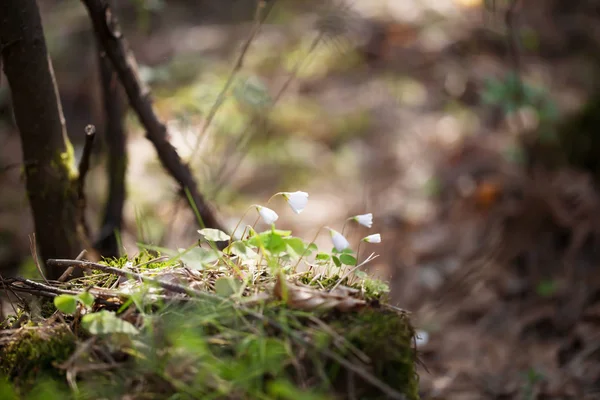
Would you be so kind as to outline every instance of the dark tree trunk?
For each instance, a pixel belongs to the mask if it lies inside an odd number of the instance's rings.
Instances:
[[[40,14],[35,0],[1,0],[0,5],[0,51],[4,71],[10,87],[15,118],[21,136],[27,192],[33,214],[39,251],[42,258],[75,258],[84,247],[85,237],[82,231],[81,216],[76,189],[77,178],[72,147],[67,137],[52,66],[47,50]],[[46,273],[49,279],[57,278],[62,272],[62,268],[49,268]]]
[[[107,155],[109,186],[108,196],[101,229],[94,247],[105,257],[119,257],[120,251],[118,237],[122,227],[123,213],[126,191],[126,171],[127,165],[126,138],[124,126],[124,115],[127,108],[120,90],[121,86],[117,76],[107,55],[98,43],[99,51],[98,59],[101,79],[105,122],[104,137],[106,145]]]

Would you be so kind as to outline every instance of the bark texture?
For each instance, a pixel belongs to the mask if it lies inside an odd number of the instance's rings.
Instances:
[[[39,10],[35,0],[1,0],[0,5],[0,52],[4,71],[10,87],[15,118],[21,137],[25,177],[28,196],[34,219],[38,250],[43,259],[63,257],[76,257],[84,247],[85,240],[82,230],[76,189],[77,175],[74,164],[73,150],[67,137],[51,61],[48,54]],[[48,279],[55,279],[61,275],[63,268],[51,267],[46,270]]]

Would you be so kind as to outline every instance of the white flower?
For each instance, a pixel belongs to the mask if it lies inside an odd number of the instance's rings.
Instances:
[[[429,341],[429,336],[428,332],[421,330],[417,330],[415,337],[416,345],[419,347],[425,346]]]
[[[381,236],[378,232],[377,234],[373,234],[366,237],[361,240],[368,243],[381,243]]]
[[[277,213],[271,209],[256,204],[256,208],[260,216],[263,220],[265,223],[270,225],[274,223],[279,217]]]
[[[350,244],[346,238],[340,233],[330,228],[330,232],[333,244],[337,251],[342,251],[350,246]]]
[[[372,213],[368,213],[366,214],[358,215],[351,218],[355,221],[361,225],[362,225],[368,228],[371,228],[373,223],[373,215]]]
[[[301,191],[297,191],[295,192],[283,192],[282,195],[286,200],[294,212],[298,214],[301,213],[306,206],[308,201],[308,193]]]

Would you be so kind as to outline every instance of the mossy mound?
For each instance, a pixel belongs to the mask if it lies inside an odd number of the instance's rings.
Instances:
[[[414,332],[407,313],[384,304],[385,284],[368,278],[364,273],[357,277],[341,267],[318,273],[313,270],[300,272],[281,261],[276,267],[243,263],[238,255],[232,258],[226,250],[219,253],[211,268],[189,268],[199,259],[180,254],[170,259],[144,254],[131,259],[108,260],[101,264],[82,261],[61,261],[88,270],[87,275],[67,283],[45,284],[23,279],[2,282],[9,288],[53,298],[58,309],[50,316],[35,324],[30,321],[18,328],[0,330],[0,369],[21,397],[36,393],[53,397],[91,399],[104,398],[325,399],[349,398],[372,399],[418,399],[418,377],[415,370]],[[195,255],[211,261],[205,248]],[[238,245],[237,254],[248,254]]]

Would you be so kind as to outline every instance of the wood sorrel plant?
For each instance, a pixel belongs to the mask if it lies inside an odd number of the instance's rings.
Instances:
[[[210,257],[203,253],[208,249],[191,250],[198,255],[195,263],[189,256],[182,260],[191,267],[204,268],[221,260],[230,265],[234,264],[239,272],[246,267],[256,269],[266,265],[273,272],[294,273],[301,262],[311,267],[325,267],[327,271],[334,270],[341,278],[339,283],[359,268],[375,258],[374,253],[367,257],[363,262],[359,264],[359,254],[361,243],[381,243],[381,235],[377,233],[369,235],[359,240],[355,251],[344,234],[348,221],[372,229],[373,213],[367,213],[347,218],[340,232],[328,226],[320,227],[311,241],[307,243],[300,238],[292,236],[292,231],[276,229],[276,223],[280,216],[272,209],[256,203],[248,207],[234,229],[230,237],[223,232],[208,229],[198,231],[208,243],[218,240],[226,240],[230,243],[222,252],[212,248]],[[301,214],[307,205],[309,196],[307,192],[298,191],[294,192],[278,192],[268,200],[267,205],[276,197],[283,197],[295,214]],[[319,251],[315,242],[318,236],[324,230],[328,232],[333,246],[330,251]],[[244,216],[253,209],[257,211],[257,220],[251,225],[247,225],[241,235],[236,235]],[[256,224],[260,219],[271,228],[260,233],[255,230]],[[344,266],[351,267],[347,272],[341,271]]]

